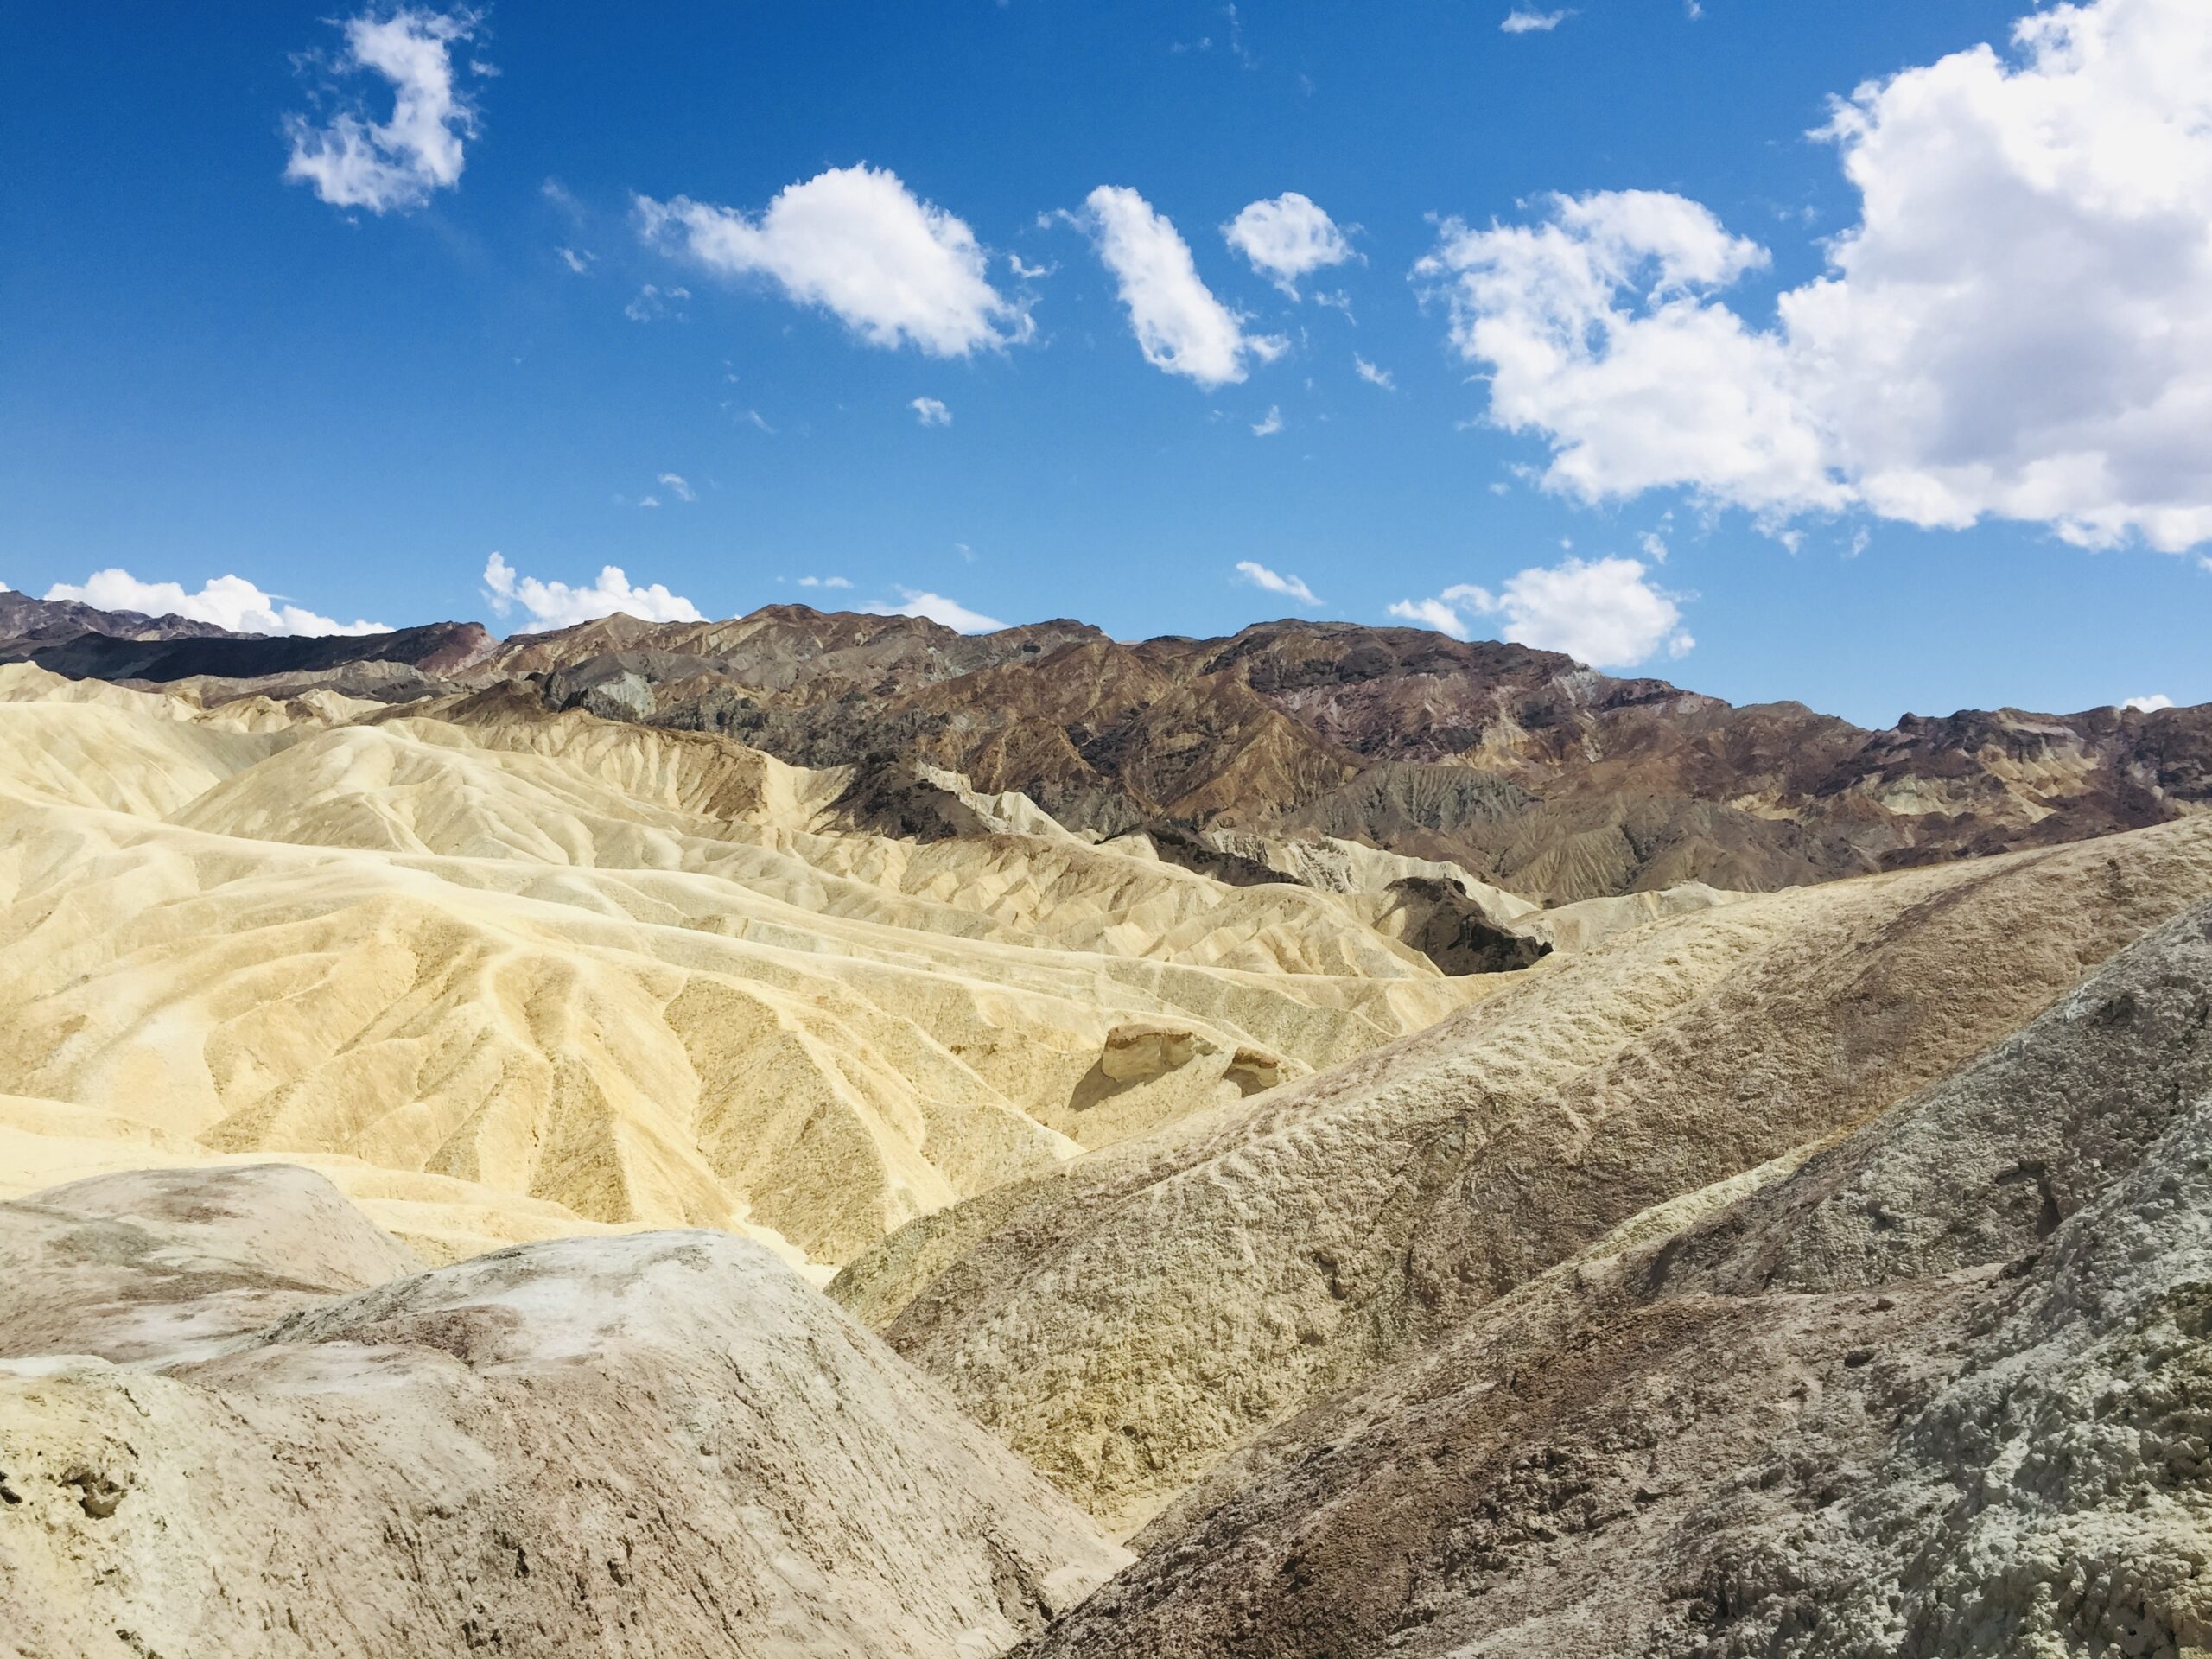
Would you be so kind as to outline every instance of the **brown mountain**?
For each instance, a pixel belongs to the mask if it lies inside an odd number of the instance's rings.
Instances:
[[[791,760],[819,766],[917,754],[966,774],[980,789],[1024,791],[1066,823],[1105,835],[1170,818],[1205,828],[1330,834],[1464,865],[1483,879],[1553,902],[1703,880],[1721,887],[1761,889],[2021,846],[2047,844],[2164,821],[2212,798],[2212,715],[2202,710],[1964,713],[1872,733],[1792,702],[1739,708],[1655,680],[1605,677],[1558,654],[1412,630],[1292,621],[1259,625],[1228,639],[1120,642],[1065,621],[965,639],[925,620],[827,614],[778,606],[731,623],[652,626],[625,618],[512,642],[479,671],[535,674],[547,701],[656,724],[721,731]]]
[[[1553,652],[1414,630],[1289,620],[1257,625],[1224,640],[1168,637],[1127,644],[1068,620],[966,637],[925,619],[823,613],[791,604],[720,622],[652,624],[624,615],[496,643],[477,625],[445,623],[355,639],[164,639],[132,632],[149,620],[122,618],[12,651],[69,676],[149,683],[213,677],[204,695],[225,696],[276,676],[289,690],[321,677],[389,700],[508,679],[527,680],[544,703],[651,725],[723,733],[794,764],[889,768],[897,791],[917,759],[962,772],[984,791],[1022,791],[1070,828],[1103,836],[1171,821],[1193,831],[1331,835],[1463,866],[1482,880],[1553,903],[1688,882],[1756,891],[2164,823],[2212,801],[2212,709],[1963,712],[1871,732],[1790,702],[1738,707],[1653,679],[1610,677]]]

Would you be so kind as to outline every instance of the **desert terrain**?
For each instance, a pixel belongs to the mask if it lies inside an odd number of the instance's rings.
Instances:
[[[927,620],[775,608],[721,623],[601,622],[498,641],[471,623],[301,640],[0,594],[0,1625],[21,1656],[541,1654],[944,1656],[2185,1654],[2212,1649],[2212,710],[1981,711],[1869,732],[1789,704],[1746,709],[1521,647],[1332,624],[1267,624],[1226,639],[1118,642],[1075,622],[961,636]]]

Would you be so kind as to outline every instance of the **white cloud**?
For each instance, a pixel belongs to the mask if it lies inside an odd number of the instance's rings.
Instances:
[[[658,498],[649,493],[639,498],[636,505],[642,509],[657,509],[662,505]]]
[[[1262,437],[1280,434],[1286,427],[1279,406],[1271,405],[1263,419],[1251,427],[1254,435]]]
[[[1516,9],[1508,14],[1500,25],[1501,30],[1511,35],[1535,32],[1549,32],[1576,13],[1570,10],[1541,12]]]
[[[966,607],[956,601],[937,594],[899,587],[903,602],[894,605],[875,601],[861,607],[863,613],[925,618],[963,633],[994,632],[1008,626],[1003,622]]]
[[[1477,230],[1447,220],[1437,249],[1416,267],[1416,274],[1440,285],[1450,302],[1452,341],[1466,359],[1490,365],[1491,421],[1515,430],[1543,432],[1554,449],[1545,486],[1595,499],[1681,483],[1762,512],[1845,505],[1849,493],[1827,477],[1821,435],[1787,389],[1787,357],[1779,341],[1747,329],[1732,313],[1700,295],[1766,263],[1764,250],[1728,234],[1707,209],[1677,196],[1644,191],[1553,199],[1546,224]],[[1642,291],[1634,309],[1618,302],[1630,286]]]
[[[2155,694],[2151,696],[2126,698],[2121,705],[2124,709],[2146,714],[2173,708],[2175,704],[2171,697],[2163,694]]]
[[[987,278],[986,254],[964,221],[914,196],[893,173],[863,165],[831,169],[782,190],[758,218],[680,196],[664,203],[640,196],[636,203],[645,240],[728,276],[760,276],[772,280],[792,302],[827,309],[868,344],[892,349],[909,342],[931,356],[957,357],[1027,337],[1028,317],[996,291]]]
[[[2039,10],[2018,22],[2009,54],[1982,46],[1858,88],[1822,130],[1862,202],[1859,224],[1827,244],[1828,271],[1779,297],[1774,327],[1756,328],[1713,296],[1765,258],[1683,198],[1641,193],[1553,200],[1541,225],[1476,230],[1452,224],[1418,270],[1450,297],[1453,343],[1493,375],[1491,418],[1551,442],[1548,486],[1597,499],[1673,484],[1774,518],[1851,505],[1923,527],[1964,527],[1988,516],[2047,524],[2078,544],[2107,547],[2134,537],[2175,552],[2212,539],[2212,11],[2196,0],[2097,0]]]
[[[1250,202],[1222,231],[1227,240],[1260,273],[1296,298],[1298,279],[1316,270],[1344,263],[1355,257],[1347,239],[1325,211],[1300,193],[1288,191],[1276,198]]]
[[[518,575],[497,551],[488,558],[483,575],[486,593],[495,613],[503,617],[518,604],[531,619],[520,632],[533,632],[570,626],[620,612],[655,622],[704,620],[702,615],[689,599],[673,594],[662,583],[633,588],[620,568],[610,564],[602,568],[595,582],[586,588]]]
[[[82,584],[54,583],[44,596],[49,601],[71,601],[105,610],[129,610],[152,615],[173,614],[241,632],[277,635],[359,636],[391,632],[388,626],[361,620],[346,624],[295,605],[233,574],[209,579],[196,591],[189,591],[175,582],[143,582],[122,569],[111,568],[93,572]]]
[[[946,404],[936,398],[924,396],[913,398],[909,405],[916,413],[918,423],[923,427],[948,426],[952,423],[952,414]]]
[[[1008,270],[1015,278],[1024,281],[1034,281],[1051,275],[1053,266],[1027,264],[1016,254],[1009,252],[1006,257]]]
[[[1437,599],[1394,601],[1388,607],[1388,614],[1422,625],[1456,639],[1465,639],[1470,632],[1455,608]]]
[[[642,286],[636,296],[626,305],[624,314],[631,321],[650,323],[666,316],[680,321],[685,320],[678,306],[690,297],[688,289],[679,286],[664,289],[651,283]]]
[[[1425,624],[1457,639],[1469,638],[1473,616],[1501,616],[1500,635],[1508,641],[1565,653],[1599,667],[1631,667],[1662,650],[1677,658],[1694,648],[1694,639],[1682,628],[1678,598],[1650,585],[1640,561],[1616,556],[1589,561],[1571,557],[1554,566],[1524,569],[1496,593],[1465,583],[1447,588],[1434,599],[1396,601],[1389,607],[1390,615]]]
[[[574,274],[587,275],[596,256],[588,251],[581,251],[564,245],[556,248],[556,252],[567,268]]]
[[[796,579],[796,585],[803,588],[832,589],[850,589],[854,585],[849,579],[840,576],[820,577],[809,575]]]
[[[671,491],[679,500],[687,504],[696,502],[696,497],[695,490],[683,476],[671,472],[664,472],[657,476],[657,483]]]
[[[1380,367],[1355,353],[1353,359],[1356,372],[1361,379],[1382,389],[1395,391],[1395,380],[1390,372]]]
[[[1294,575],[1283,575],[1254,561],[1239,561],[1235,567],[1240,577],[1249,584],[1272,593],[1289,598],[1302,605],[1318,607],[1323,604],[1303,580]]]
[[[1268,363],[1281,354],[1288,344],[1280,338],[1247,335],[1242,315],[1222,304],[1199,278],[1187,244],[1171,223],[1133,189],[1102,185],[1087,197],[1087,225],[1103,260],[1113,275],[1146,361],[1166,372],[1185,376],[1208,388],[1245,379],[1247,355]]]
[[[383,123],[370,120],[359,100],[351,101],[319,124],[296,112],[286,118],[283,128],[290,146],[284,178],[308,183],[327,204],[379,213],[422,206],[435,190],[455,188],[464,167],[464,141],[475,136],[476,111],[467,98],[456,90],[451,52],[454,42],[471,39],[480,15],[464,8],[442,13],[410,6],[383,15],[370,10],[342,22],[345,46],[332,67],[340,74],[372,73],[387,81],[394,92],[391,118]]]

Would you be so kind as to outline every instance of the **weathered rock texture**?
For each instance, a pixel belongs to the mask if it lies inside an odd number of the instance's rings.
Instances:
[[[1027,1659],[1128,1656],[1692,1656],[2191,1655],[2212,1644],[2212,908],[2202,906],[2127,950],[2019,1033],[1830,1146],[1647,1214],[1485,1309],[1440,1344],[1289,1421],[1230,1460],[1144,1535],[1139,1561],[1020,1653]]]
[[[533,1244],[334,1296],[333,1290],[404,1259],[323,1182],[298,1170],[183,1171],[94,1181],[0,1207],[10,1311],[39,1315],[35,1340],[11,1320],[0,1337],[0,1617],[10,1651],[35,1659],[207,1654],[410,1658],[443,1654],[760,1656],[765,1659],[983,1659],[1071,1605],[1123,1559],[1034,1474],[765,1249],[718,1233],[657,1233]]]
[[[1647,1208],[1712,1185],[1875,1116],[2014,1031],[2107,957],[2212,889],[2212,819],[2197,818],[2117,839],[1768,895],[1640,927],[1587,954],[1551,957],[1466,1012],[1321,1075],[1122,1143],[923,1226],[848,1267],[832,1289],[1113,1529],[1137,1526],[1225,1455],[1273,1423],[1446,1337],[1462,1322]]]

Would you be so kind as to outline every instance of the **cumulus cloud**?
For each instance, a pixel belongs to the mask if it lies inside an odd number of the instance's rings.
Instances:
[[[465,141],[476,136],[476,109],[455,86],[453,46],[474,36],[480,14],[463,8],[444,12],[404,6],[384,16],[369,10],[342,22],[343,48],[329,67],[339,76],[377,75],[391,86],[394,101],[388,120],[373,121],[359,99],[346,99],[320,124],[296,112],[283,123],[289,149],[284,177],[306,183],[327,204],[380,213],[422,207],[435,191],[455,188],[464,168]]]
[[[1247,356],[1265,363],[1281,355],[1288,344],[1281,338],[1246,334],[1243,317],[1218,301],[1198,275],[1189,247],[1173,225],[1133,189],[1103,185],[1090,194],[1084,223],[1116,284],[1146,361],[1166,372],[1184,376],[1209,389],[1245,379]]]
[[[952,415],[947,405],[938,399],[925,396],[913,398],[909,405],[916,413],[918,423],[923,427],[948,426],[952,423]]]
[[[1544,650],[1559,651],[1600,668],[1638,665],[1662,650],[1677,658],[1694,648],[1694,639],[1682,626],[1678,598],[1655,587],[1646,579],[1644,564],[1636,559],[1612,557],[1587,561],[1570,557],[1555,566],[1523,569],[1496,593],[1469,584],[1453,585],[1433,599],[1400,601],[1389,607],[1389,613],[1463,639],[1471,636],[1475,617],[1500,617],[1499,635],[1506,640]]]
[[[684,477],[671,472],[664,472],[657,476],[657,483],[668,489],[678,500],[687,504],[696,502],[696,492]]]
[[[1552,31],[1575,13],[1571,9],[1544,12],[1516,9],[1508,14],[1500,25],[1501,31],[1511,35]]]
[[[1378,366],[1357,353],[1354,353],[1353,359],[1356,372],[1361,379],[1384,390],[1395,391],[1395,380],[1391,372]]]
[[[1964,527],[1988,517],[2044,524],[2080,545],[2110,546],[2134,537],[2175,552],[2212,540],[2212,456],[2201,440],[2212,415],[2212,12],[2194,0],[2097,0],[2038,10],[2016,24],[2009,52],[1982,46],[1858,88],[1821,130],[1861,199],[1859,222],[1829,244],[1827,272],[1779,297],[1773,327],[1754,327],[1716,296],[1766,257],[1697,204],[1670,194],[1625,193],[1549,200],[1540,223],[1478,229],[1451,222],[1416,274],[1448,301],[1453,344],[1492,376],[1491,419],[1550,442],[1549,487],[1596,499],[1671,485],[1774,518],[1853,505],[1923,527]]]
[[[792,302],[826,309],[868,344],[891,349],[908,343],[931,356],[957,357],[1027,337],[1029,319],[989,283],[985,252],[965,222],[914,195],[893,172],[863,165],[829,170],[781,191],[758,217],[680,196],[664,203],[641,196],[635,201],[645,240],[727,276],[760,276],[773,282]]]
[[[2171,697],[2163,694],[2155,694],[2149,696],[2126,698],[2121,705],[2124,709],[2145,714],[2173,708],[2175,704]]]
[[[1452,341],[1465,357],[1490,368],[1490,419],[1513,430],[1542,432],[1554,448],[1545,485],[1593,500],[1678,483],[1764,512],[1846,505],[1849,493],[1827,477],[1821,433],[1791,392],[1786,348],[1704,296],[1767,263],[1763,249],[1728,233],[1702,206],[1668,194],[1630,191],[1554,200],[1543,225],[1474,229],[1447,220],[1437,249],[1415,268],[1448,299]]]
[[[1275,198],[1251,202],[1222,229],[1226,240],[1259,272],[1294,298],[1299,279],[1314,270],[1348,261],[1355,256],[1347,240],[1326,212],[1301,193],[1287,192]]]
[[[620,568],[611,564],[603,567],[595,582],[585,588],[518,575],[496,551],[487,560],[483,576],[486,594],[496,614],[505,618],[518,604],[530,619],[518,632],[533,632],[570,626],[620,612],[655,622],[704,620],[694,603],[658,583],[633,588]]]
[[[944,595],[899,587],[900,602],[895,605],[882,601],[871,601],[861,607],[863,613],[925,618],[963,633],[992,632],[1007,627],[1007,623],[975,611]]]
[[[152,615],[176,615],[240,632],[277,635],[358,636],[391,632],[387,625],[359,620],[346,624],[296,606],[233,574],[210,579],[193,592],[176,582],[143,582],[119,567],[94,571],[82,584],[55,583],[48,589],[46,600],[79,602],[101,609],[133,611]]]
[[[849,579],[836,575],[823,577],[808,575],[796,578],[796,585],[802,588],[831,589],[850,589],[854,585]]]
[[[1243,581],[1263,590],[1289,598],[1302,605],[1318,607],[1324,604],[1298,575],[1280,574],[1257,562],[1238,561],[1235,568]]]

